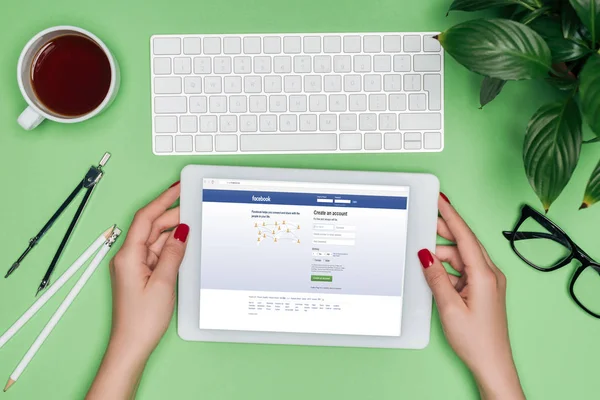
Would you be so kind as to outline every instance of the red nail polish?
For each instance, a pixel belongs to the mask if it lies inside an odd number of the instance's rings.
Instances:
[[[178,181],[174,183],[168,188],[172,188],[180,184],[180,181]]]
[[[451,204],[450,200],[448,198],[443,192],[440,192],[440,196],[448,203]]]
[[[430,251],[426,249],[423,249],[418,252],[418,256],[420,261],[422,265],[425,269],[429,267],[433,264],[434,261]]]
[[[174,238],[179,241],[185,243],[187,239],[189,232],[189,226],[186,224],[179,224],[175,230],[174,234]]]

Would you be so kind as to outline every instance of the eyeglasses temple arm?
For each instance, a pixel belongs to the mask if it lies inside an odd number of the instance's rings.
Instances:
[[[564,239],[548,233],[538,232],[517,232],[514,235],[514,240],[516,241],[520,240],[535,239],[549,239],[561,244],[564,246],[569,247],[568,241]],[[506,239],[510,240],[513,239],[513,231],[504,231],[503,233]]]

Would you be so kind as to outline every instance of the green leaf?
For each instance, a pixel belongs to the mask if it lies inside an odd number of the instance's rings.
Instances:
[[[578,38],[579,36],[578,30],[580,25],[580,21],[575,11],[568,1],[564,1],[561,6],[561,23],[562,33],[563,37],[567,39],[574,38]]]
[[[590,144],[600,142],[600,137],[596,137],[585,141],[583,141],[583,144]]]
[[[600,55],[594,55],[588,59],[580,74],[580,99],[582,110],[587,122],[594,133],[600,137]]]
[[[521,5],[529,9],[539,8],[541,4],[534,0],[454,0],[449,9],[449,11],[477,11],[490,8],[514,5]]]
[[[546,17],[542,17],[533,21],[528,25],[543,37],[551,51],[553,62],[573,61],[584,57],[592,52],[592,51],[578,35],[574,35],[572,39],[565,39],[563,35],[563,29],[559,20],[554,18]]]
[[[541,37],[529,27],[514,21],[498,19],[480,19],[465,22],[455,26],[440,34],[438,38],[446,51],[461,64],[471,71],[484,75],[504,80],[516,80],[538,78],[546,75],[551,65],[551,53],[547,45]]]
[[[480,108],[482,108],[496,98],[497,95],[499,94],[506,83],[506,81],[496,78],[484,77],[481,87],[480,92]]]
[[[600,162],[599,162],[592,174],[588,183],[584,194],[584,198],[580,209],[586,208],[592,205],[600,200]]]
[[[549,6],[545,6],[543,7],[535,10],[526,14],[522,17],[520,18],[520,22],[523,24],[527,25],[539,17],[547,13],[553,7]]]
[[[600,40],[600,0],[570,0],[570,2],[583,24],[587,27],[591,35],[591,40],[594,45]]]
[[[577,86],[579,82],[575,79],[571,79],[568,77],[551,76],[545,79],[549,84],[558,89],[562,91],[573,91]]]
[[[525,138],[523,159],[527,176],[532,187],[540,199],[546,212],[562,191],[570,179],[578,161],[582,144],[582,125],[581,116],[574,100],[570,97],[565,103],[554,103],[543,106],[535,113],[528,125]]]

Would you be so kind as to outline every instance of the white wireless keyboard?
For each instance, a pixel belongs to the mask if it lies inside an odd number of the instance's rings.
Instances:
[[[444,148],[444,56],[439,42],[432,37],[435,33],[329,33],[323,34],[181,35],[160,35],[151,37],[152,121],[154,153],[158,155],[383,152],[438,152]]]

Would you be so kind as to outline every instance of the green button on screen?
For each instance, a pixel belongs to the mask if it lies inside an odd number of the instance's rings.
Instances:
[[[311,275],[311,281],[330,282],[332,282],[332,276],[318,275]]]

